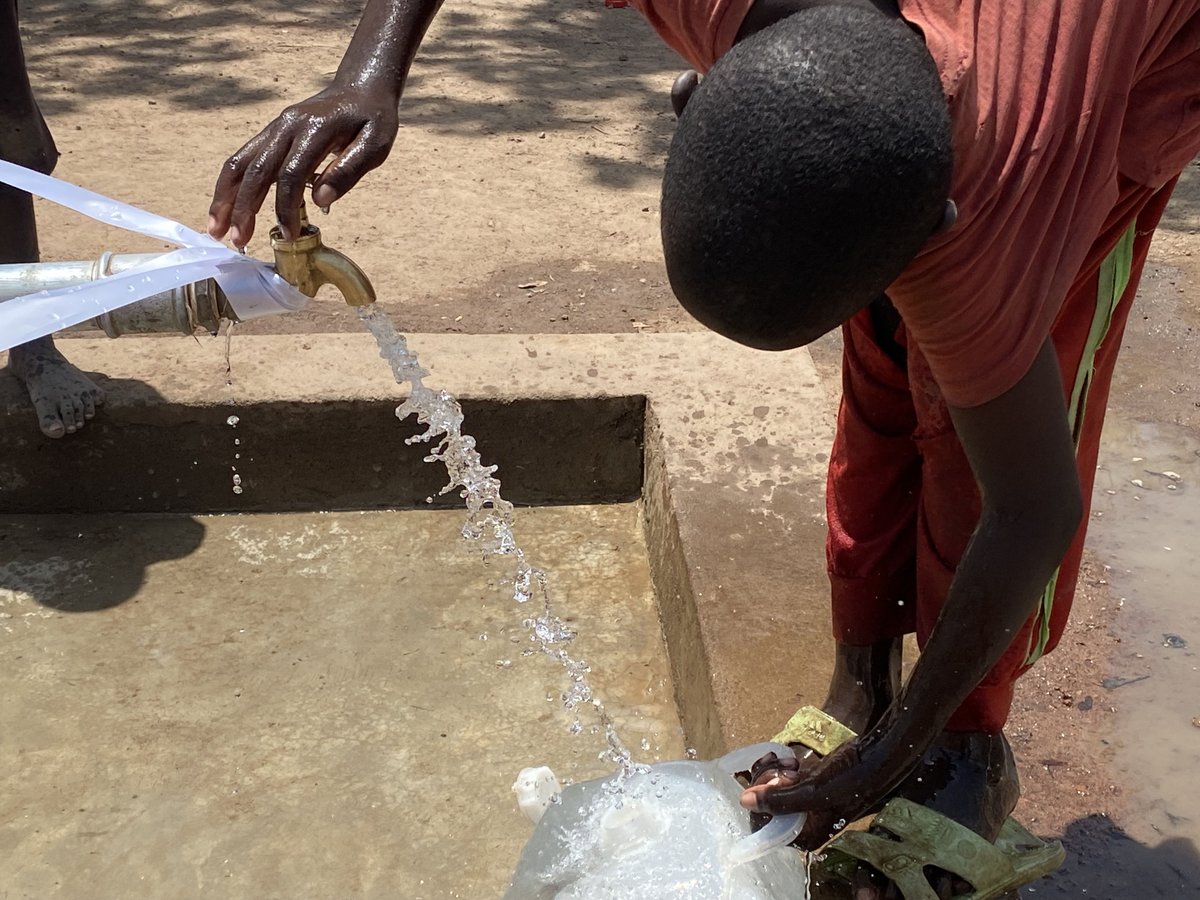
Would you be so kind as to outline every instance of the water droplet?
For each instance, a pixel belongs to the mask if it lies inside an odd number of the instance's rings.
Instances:
[[[234,494],[239,494],[243,493],[243,488],[238,485],[234,485],[232,489]]]
[[[226,420],[226,424],[232,427],[236,427],[240,420],[238,416],[234,415],[230,415]]]

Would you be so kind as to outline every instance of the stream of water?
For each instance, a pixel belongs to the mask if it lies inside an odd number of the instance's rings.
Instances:
[[[462,432],[463,413],[459,403],[450,393],[427,386],[423,380],[428,374],[386,314],[373,306],[358,309],[359,316],[379,345],[381,357],[388,363],[397,382],[409,388],[409,395],[395,411],[401,421],[413,415],[426,431],[406,439],[406,444],[424,443],[433,445],[424,461],[442,463],[450,479],[440,494],[458,489],[469,513],[461,534],[479,548],[485,558],[511,558],[514,567],[510,582],[516,603],[533,605],[538,612],[524,621],[535,647],[562,667],[569,683],[561,698],[565,707],[572,715],[571,733],[584,731],[580,713],[590,708],[604,734],[606,746],[600,757],[616,764],[624,776],[640,769],[617,734],[612,720],[589,683],[587,662],[573,658],[568,649],[575,635],[563,620],[553,613],[545,573],[531,564],[516,540],[513,529],[513,505],[501,496],[501,482],[495,477],[496,467],[483,464],[473,437]]]

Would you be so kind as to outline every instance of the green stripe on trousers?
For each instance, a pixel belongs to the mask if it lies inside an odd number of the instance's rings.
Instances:
[[[1068,417],[1077,451],[1087,406],[1088,393],[1094,372],[1095,356],[1109,333],[1114,313],[1129,284],[1132,265],[1136,223],[1130,226],[1104,261],[1100,269],[1095,313],[1075,379],[1068,409]],[[1057,569],[1045,589],[1036,613],[1037,617],[1025,665],[1032,665],[1043,656],[1050,639],[1050,621],[1059,574]]]

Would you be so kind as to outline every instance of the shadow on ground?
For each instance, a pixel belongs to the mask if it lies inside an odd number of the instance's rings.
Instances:
[[[9,372],[0,368],[0,420],[7,416],[0,438],[0,570],[0,637],[16,618],[39,614],[34,605],[66,612],[91,612],[115,607],[133,598],[142,586],[148,569],[158,562],[186,557],[199,549],[207,529],[198,519],[174,516],[69,513],[45,515],[14,512],[13,497],[28,486],[27,473],[13,465],[13,456],[29,448],[71,495],[82,499],[93,491],[111,486],[111,482],[93,471],[92,460],[106,452],[121,459],[122,477],[128,477],[135,458],[135,431],[111,425],[104,409],[81,433],[56,440],[41,435],[33,409],[26,404],[23,388]],[[155,388],[142,380],[109,378],[99,372],[85,373],[108,393],[121,393],[149,404],[163,401]]]
[[[411,76],[402,121],[436,132],[472,136],[590,127],[608,135],[605,117],[595,112],[596,105],[623,92],[636,99],[631,141],[588,153],[588,162],[600,183],[623,187],[646,175],[657,176],[643,160],[658,161],[665,153],[673,126],[668,95],[671,79],[684,67],[632,8],[607,10],[598,0],[570,4],[552,0],[533,0],[514,15],[497,13],[484,5],[448,4],[439,18],[437,35],[426,43]],[[269,0],[245,4],[203,0],[172,4],[150,0],[50,0],[22,5],[22,34],[35,90],[46,113],[64,117],[88,102],[106,98],[144,98],[193,110],[229,109],[230,118],[242,115],[235,108],[278,99],[280,107],[303,96],[312,84],[326,84],[333,72],[313,72],[313,62],[339,58],[357,23],[361,3]],[[448,79],[458,84],[457,97],[448,97],[437,87]],[[630,132],[627,122],[612,124],[611,131]]]
[[[8,561],[0,562],[0,608],[12,617],[36,613],[24,607],[29,599],[43,607],[71,613],[99,611],[115,607],[134,597],[145,583],[147,569],[156,563],[190,556],[202,543],[206,529],[200,521],[184,516],[64,515],[0,517],[0,554]]]
[[[1150,847],[1132,838],[1106,816],[1097,814],[1073,821],[1061,838],[1068,851],[1067,862],[1050,880],[1036,886],[1036,896],[1057,895],[1075,897],[1086,896],[1108,898],[1178,898],[1192,895],[1200,881],[1200,852],[1192,841],[1175,838]]]
[[[23,44],[35,91],[45,112],[52,114],[68,113],[88,101],[100,98],[156,98],[192,109],[216,109],[282,95],[238,75],[255,66],[254,44],[228,41],[228,29],[237,25],[262,28],[264,41],[278,34],[280,26],[290,30],[282,39],[301,51],[315,40],[347,42],[357,19],[358,9],[352,4],[273,0],[243,4],[206,0],[171,5],[150,0],[51,0],[20,3]]]

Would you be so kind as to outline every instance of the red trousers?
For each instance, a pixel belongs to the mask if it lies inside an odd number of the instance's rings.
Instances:
[[[940,613],[956,569],[978,522],[981,506],[976,480],[954,430],[944,399],[918,346],[910,339],[902,322],[887,324],[879,310],[867,309],[844,325],[843,394],[829,470],[827,500],[829,528],[827,556],[832,592],[832,619],[835,639],[851,645],[864,645],[914,632],[923,647]],[[1096,315],[1103,261],[1135,222],[1130,278],[1094,359],[1084,415],[1076,430],[1078,469],[1085,505],[1089,509],[1105,408],[1122,335],[1155,228],[1175,183],[1158,190],[1123,183],[1120,201],[1066,299],[1051,333],[1069,399]],[[1049,628],[1048,653],[1062,636],[1073,597],[1087,525],[1087,515],[1060,566],[1047,616],[1037,612],[948,723],[949,730],[999,732],[1008,718],[1016,679],[1029,667],[1030,649],[1046,624]]]

